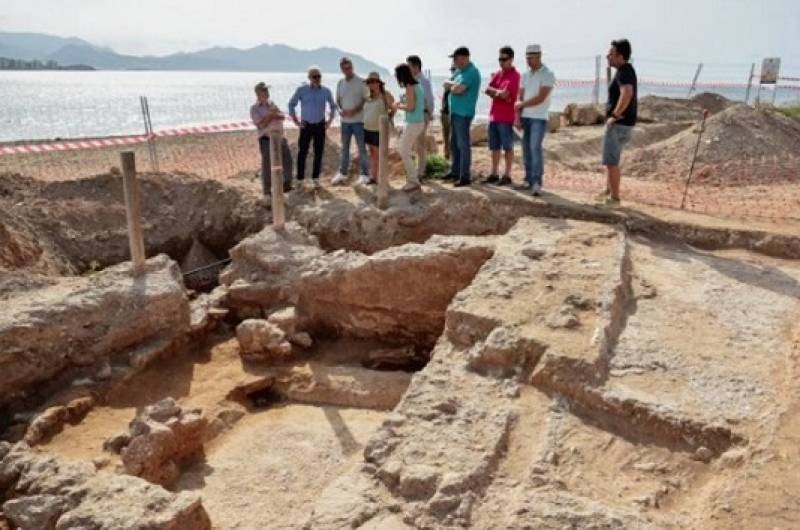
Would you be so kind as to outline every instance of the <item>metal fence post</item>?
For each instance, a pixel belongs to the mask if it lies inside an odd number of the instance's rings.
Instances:
[[[688,94],[687,98],[691,98],[691,97],[695,90],[697,81],[700,75],[701,71],[703,67],[703,63],[699,63],[696,71],[690,88]]]
[[[599,105],[600,84],[601,66],[601,55],[596,55],[595,60],[595,81],[593,89],[593,101],[595,105]]]

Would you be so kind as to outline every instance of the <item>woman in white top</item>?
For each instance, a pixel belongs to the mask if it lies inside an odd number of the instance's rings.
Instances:
[[[378,175],[379,153],[379,125],[381,116],[394,117],[394,97],[385,90],[385,84],[377,72],[372,72],[366,77],[366,82],[369,89],[369,95],[364,105],[364,119],[365,141],[369,152],[370,164],[370,179],[364,183],[362,179],[362,184],[375,184]]]

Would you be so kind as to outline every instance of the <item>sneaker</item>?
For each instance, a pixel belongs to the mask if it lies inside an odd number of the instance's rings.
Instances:
[[[362,174],[359,179],[360,184],[365,185],[369,185],[372,181],[371,177],[368,175]]]
[[[347,175],[346,175],[339,173],[331,180],[331,185],[341,185],[346,184],[348,179]]]
[[[471,186],[472,183],[469,180],[465,181],[460,180],[454,184],[454,187],[464,187]]]
[[[510,176],[509,175],[505,175],[500,178],[498,182],[498,186],[511,186],[512,184],[512,180]]]
[[[320,179],[318,178],[313,178],[312,181],[312,185],[313,189],[319,189],[321,188]]]
[[[537,183],[532,185],[531,190],[533,196],[539,196],[541,191],[541,185]]]
[[[403,186],[402,191],[407,192],[415,191],[420,189],[421,187],[419,183],[417,182],[408,182]]]
[[[520,191],[526,191],[531,189],[531,184],[527,181],[523,181],[523,183],[514,187],[515,190]]]
[[[607,196],[604,201],[604,206],[615,207],[620,206],[621,202],[619,198],[611,196],[612,195],[607,195]]]
[[[482,184],[498,184],[500,180],[499,176],[495,174],[491,174],[486,178],[481,181]]]
[[[599,202],[603,202],[603,203],[609,198],[610,194],[610,193],[607,189],[595,196],[595,200]]]

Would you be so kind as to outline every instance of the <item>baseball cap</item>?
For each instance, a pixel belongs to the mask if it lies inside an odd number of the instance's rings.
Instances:
[[[463,46],[458,48],[448,57],[452,58],[458,56],[470,56],[470,52],[468,48]]]
[[[538,44],[531,44],[526,47],[526,54],[532,54],[541,53],[541,46]]]

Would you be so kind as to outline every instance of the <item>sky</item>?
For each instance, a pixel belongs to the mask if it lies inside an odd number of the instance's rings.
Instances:
[[[594,55],[605,54],[611,38],[627,37],[633,44],[635,59],[650,65],[654,75],[695,70],[693,64],[705,62],[707,75],[734,78],[764,57],[780,56],[783,63],[783,74],[800,76],[800,0],[557,0],[543,1],[481,0],[405,0],[390,2],[378,0],[311,0],[280,2],[269,0],[138,0],[132,3],[115,0],[0,0],[0,31],[28,31],[83,38],[95,44],[109,46],[121,53],[162,55],[214,46],[250,47],[263,43],[281,43],[300,48],[332,46],[365,56],[385,66],[394,65],[411,52],[421,55],[426,65],[438,71],[449,65],[447,56],[457,45],[469,45],[476,63],[495,68],[498,47],[509,43],[521,53],[527,43],[542,44],[546,60],[593,75]]]

